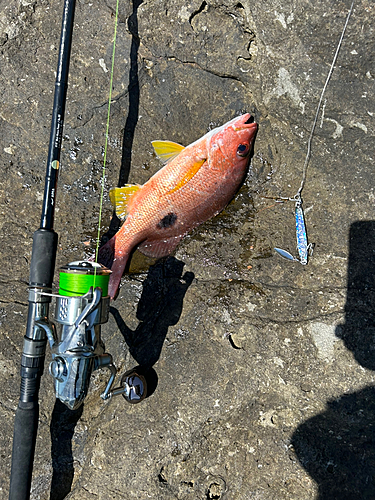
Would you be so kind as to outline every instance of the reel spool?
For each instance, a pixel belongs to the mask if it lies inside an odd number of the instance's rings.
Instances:
[[[107,268],[98,263],[86,261],[75,261],[59,269],[59,295],[68,296],[81,296],[87,293],[91,287],[95,288],[99,286],[102,290],[102,296],[104,297],[108,296],[108,288],[109,278],[111,271]]]

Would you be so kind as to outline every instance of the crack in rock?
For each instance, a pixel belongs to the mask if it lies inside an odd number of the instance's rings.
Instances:
[[[233,75],[227,74],[221,74],[218,72],[203,67],[196,62],[194,61],[184,61],[174,56],[167,56],[164,58],[168,61],[174,61],[185,65],[189,65],[197,68],[202,71],[224,79],[230,79],[239,82],[244,85],[244,82],[239,78]]]
[[[191,14],[189,18],[189,22],[194,32],[196,32],[192,23],[193,19],[202,12],[204,11],[208,11],[208,6],[206,2],[204,1],[203,1],[199,9],[195,11]]]

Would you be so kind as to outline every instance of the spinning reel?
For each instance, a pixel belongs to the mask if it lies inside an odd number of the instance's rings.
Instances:
[[[111,271],[100,264],[84,261],[77,261],[60,268],[60,279],[59,294],[54,296],[56,300],[55,320],[59,329],[51,322],[38,320],[35,328],[42,328],[47,336],[52,352],[52,360],[49,366],[49,371],[54,379],[56,397],[70,409],[75,410],[82,404],[87,394],[92,373],[101,368],[107,368],[111,373],[105,389],[101,396],[103,400],[107,400],[116,395],[122,395],[129,402],[134,404],[142,401],[146,397],[147,383],[143,374],[136,370],[131,370],[123,375],[121,379],[120,387],[113,389],[117,371],[110,354],[106,353],[101,337],[101,325],[108,321],[110,301],[108,294],[108,282]],[[43,295],[53,295],[39,292]]]

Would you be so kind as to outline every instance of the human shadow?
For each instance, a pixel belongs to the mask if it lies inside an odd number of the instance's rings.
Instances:
[[[183,272],[184,263],[173,257],[169,257],[159,261],[150,268],[146,279],[143,284],[143,291],[139,301],[136,315],[139,323],[134,331],[127,326],[117,309],[113,305],[110,310],[129,348],[129,352],[144,371],[149,375],[152,380],[148,380],[148,397],[150,393],[150,387],[156,389],[155,380],[156,375],[152,367],[159,359],[162,347],[170,326],[177,324],[181,316],[184,297],[194,278],[194,272]]]
[[[306,421],[297,429],[292,438],[292,444],[301,463],[318,485],[319,491],[318,500],[371,500],[375,499],[375,386],[369,386],[357,392],[345,394],[334,400],[328,401],[326,411]],[[349,254],[347,284],[347,299],[345,309],[345,322],[336,328],[336,334],[353,353],[357,361],[365,368],[375,371],[375,221],[359,221],[351,224],[349,238]]]

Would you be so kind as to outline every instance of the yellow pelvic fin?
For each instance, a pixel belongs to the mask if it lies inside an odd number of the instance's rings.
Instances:
[[[190,181],[199,170],[206,161],[206,159],[202,159],[195,162],[191,167],[185,174],[175,187],[170,190],[167,194],[170,194],[180,189],[181,188]]]
[[[142,187],[138,185],[127,184],[120,188],[112,188],[109,192],[109,196],[112,204],[115,210],[117,216],[121,219],[125,219],[128,213],[128,204],[133,195]]]
[[[179,153],[185,149],[185,147],[181,145],[174,142],[168,141],[161,141],[157,140],[151,142],[156,154],[161,160],[165,164],[171,161],[180,154]]]

